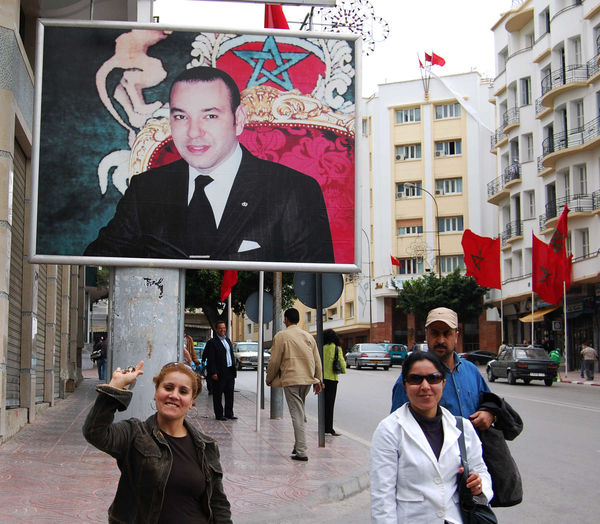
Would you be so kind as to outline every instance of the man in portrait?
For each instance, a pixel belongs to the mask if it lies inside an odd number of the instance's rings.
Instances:
[[[87,256],[150,258],[184,258],[237,261],[334,263],[334,258],[329,221],[321,188],[315,179],[285,166],[257,158],[239,143],[238,138],[244,130],[246,115],[237,85],[226,72],[212,67],[195,67],[184,71],[174,81],[169,95],[171,137],[181,159],[132,177],[129,186],[117,206],[114,216],[83,253]]]

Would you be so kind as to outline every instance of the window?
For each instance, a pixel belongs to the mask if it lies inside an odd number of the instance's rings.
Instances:
[[[550,15],[549,8],[545,8],[539,15],[539,30],[540,36],[550,32]]]
[[[519,85],[520,93],[520,106],[526,106],[531,104],[531,77],[527,77],[520,79],[520,87]]]
[[[421,182],[410,182],[411,185],[409,187],[408,183],[398,183],[396,186],[396,198],[407,197],[418,197],[422,194],[421,190],[422,184]]]
[[[435,105],[435,119],[459,118],[461,115],[461,107],[459,103],[451,103],[453,104]]]
[[[421,118],[420,107],[411,108],[396,110],[396,124],[403,124],[407,123],[420,122]]]
[[[522,136],[522,147],[523,155],[522,162],[528,162],[534,160],[534,153],[533,149],[534,145],[533,136],[532,134],[526,134]]]
[[[559,175],[562,180],[563,189],[563,193],[566,198],[569,198],[571,194],[571,182],[570,184],[571,179],[570,174],[567,170]]]
[[[435,157],[461,155],[461,140],[460,139],[456,140],[435,142]]]
[[[253,326],[252,323],[247,323],[246,328],[246,330],[247,336],[252,335],[253,329],[252,330]]]
[[[338,311],[337,307],[335,308],[331,308],[327,310],[327,320],[337,320],[338,318]]]
[[[436,195],[442,195],[455,194],[462,193],[462,178],[452,178],[448,179],[444,179],[436,180]]]
[[[400,259],[401,264],[398,268],[398,274],[418,274],[423,273],[423,258],[407,258],[405,259]]]
[[[305,313],[305,323],[308,325],[310,325],[312,321],[312,313],[313,312],[309,311]]]
[[[363,118],[362,121],[362,135],[364,136],[368,136],[369,134],[369,122],[367,118]]]
[[[421,159],[421,144],[409,144],[407,145],[402,145],[396,146],[395,151],[395,160],[400,161],[410,159]]]
[[[422,218],[417,219],[411,219],[397,220],[396,224],[397,228],[397,235],[399,236],[416,235],[423,234]]]
[[[589,236],[589,230],[587,229],[583,229],[578,232],[579,234],[581,245],[581,250],[582,256],[586,257],[589,256],[590,251]]]
[[[353,318],[354,316],[354,302],[347,302],[345,305],[346,318]]]
[[[508,48],[506,47],[500,51],[497,56],[497,72],[501,72],[505,71],[506,67],[506,63],[508,58]]]
[[[454,232],[463,231],[463,216],[455,216],[453,217],[443,217],[438,219],[438,229],[440,233],[447,232]]]
[[[535,218],[535,193],[532,191],[528,191],[524,193],[524,197],[525,209],[524,207],[525,218],[529,219],[530,218]]]
[[[449,273],[453,272],[457,268],[461,268],[461,269],[465,267],[464,260],[463,256],[441,256],[440,259],[440,269],[442,273]]]
[[[579,165],[574,167],[575,175],[575,183],[577,186],[578,193],[581,195],[587,195],[588,191],[587,187],[587,171],[585,163],[584,165]]]
[[[574,132],[579,132],[583,131],[584,123],[584,107],[583,100],[577,100],[572,103],[572,123],[574,128],[575,128]]]
[[[570,40],[571,54],[572,65],[582,65],[581,44],[581,38],[578,36]]]

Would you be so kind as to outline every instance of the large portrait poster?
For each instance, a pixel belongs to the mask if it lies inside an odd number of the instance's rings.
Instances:
[[[167,29],[157,25],[115,25],[41,21],[36,78],[36,128],[34,134],[32,225],[32,260],[36,262],[179,267],[203,267],[277,270],[355,271],[355,202],[356,38],[306,33],[260,31],[256,34]]]

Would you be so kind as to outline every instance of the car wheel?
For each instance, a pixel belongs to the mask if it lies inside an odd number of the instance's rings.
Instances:
[[[388,368],[392,366],[383,366],[383,370],[386,371],[390,369]]]
[[[487,375],[489,382],[493,382],[495,381],[495,377],[493,374],[491,367],[488,367],[487,370]]]
[[[509,384],[514,385],[516,384],[516,379],[511,371],[508,371],[507,375],[507,379]]]
[[[243,368],[241,361],[238,360],[237,363],[236,368],[237,366],[237,370],[241,371]]]
[[[544,381],[545,385],[549,387],[553,385],[553,379],[544,379]]]
[[[356,369],[359,370],[360,370],[362,366],[361,365],[357,360],[356,363]]]
[[[528,385],[529,384],[530,384],[531,379],[529,378],[524,378],[523,380],[524,384]]]

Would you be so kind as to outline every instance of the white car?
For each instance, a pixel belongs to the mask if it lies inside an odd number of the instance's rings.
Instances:
[[[233,346],[233,351],[237,369],[240,370],[247,368],[257,369],[258,365],[258,342],[234,342]],[[264,350],[263,355],[263,364],[265,367],[268,363],[270,358],[270,353]]]

